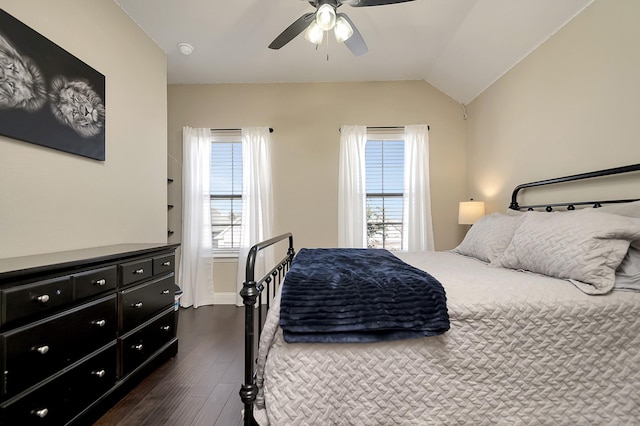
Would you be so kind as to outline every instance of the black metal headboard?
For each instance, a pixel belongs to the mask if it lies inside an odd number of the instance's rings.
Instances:
[[[544,208],[548,211],[552,211],[554,207],[567,207],[568,210],[574,210],[575,206],[586,205],[591,205],[594,207],[599,207],[603,204],[626,203],[640,200],[640,199],[609,200],[587,201],[532,205],[520,206],[517,201],[518,192],[524,189],[529,188],[553,184],[606,176],[640,171],[640,163],[627,166],[619,167],[579,174],[556,178],[522,184],[517,186],[512,193],[511,202],[509,208],[515,210],[533,210],[537,208]]]

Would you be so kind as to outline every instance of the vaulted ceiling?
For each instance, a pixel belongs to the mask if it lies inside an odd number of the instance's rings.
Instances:
[[[330,34],[317,49],[301,34],[279,50],[266,48],[276,36],[303,14],[316,11],[309,2],[301,0],[115,0],[131,17],[168,55],[168,84],[385,81],[396,80],[425,80],[459,102],[467,104],[590,4],[594,0],[418,0],[389,5],[366,7],[341,6],[338,12],[347,13],[368,44],[369,52],[357,58]],[[190,56],[181,55],[177,45],[182,42],[192,44],[195,49]]]

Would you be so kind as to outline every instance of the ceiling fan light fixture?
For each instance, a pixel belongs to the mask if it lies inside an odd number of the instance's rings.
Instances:
[[[304,35],[305,39],[314,44],[319,45],[323,40],[324,34],[324,30],[318,25],[316,21],[313,21],[306,30]]]
[[[334,31],[335,37],[338,43],[342,43],[350,38],[353,34],[353,29],[346,19],[342,16],[338,16],[335,24]]]
[[[334,6],[328,3],[324,3],[317,9],[315,21],[320,28],[325,31],[331,30],[335,26],[336,22],[336,14]]]

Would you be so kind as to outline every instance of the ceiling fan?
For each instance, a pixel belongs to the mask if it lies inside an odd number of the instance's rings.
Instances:
[[[305,14],[296,20],[279,35],[273,41],[268,47],[272,49],[279,49],[288,43],[305,30],[305,39],[317,45],[321,43],[324,36],[324,32],[333,29],[338,42],[346,45],[354,55],[360,56],[368,52],[368,48],[363,38],[349,17],[343,13],[336,13],[337,9],[344,4],[354,7],[360,7],[377,6],[407,2],[415,0],[307,0],[310,4],[316,8],[316,12]]]

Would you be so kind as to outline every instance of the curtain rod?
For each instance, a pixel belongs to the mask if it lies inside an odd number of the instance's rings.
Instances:
[[[367,130],[381,129],[386,130],[392,130],[396,129],[399,130],[404,129],[405,126],[366,126]],[[427,129],[430,130],[430,126],[427,126]],[[340,129],[339,127],[339,131],[341,131]]]
[[[209,130],[216,131],[240,131],[243,129],[239,128],[231,128],[217,129],[213,129],[213,128]],[[269,128],[269,132],[272,133],[273,133],[274,129],[273,128]]]
[[[367,129],[403,129],[406,127],[404,126],[367,126]],[[430,130],[430,126],[427,126],[427,129]]]

